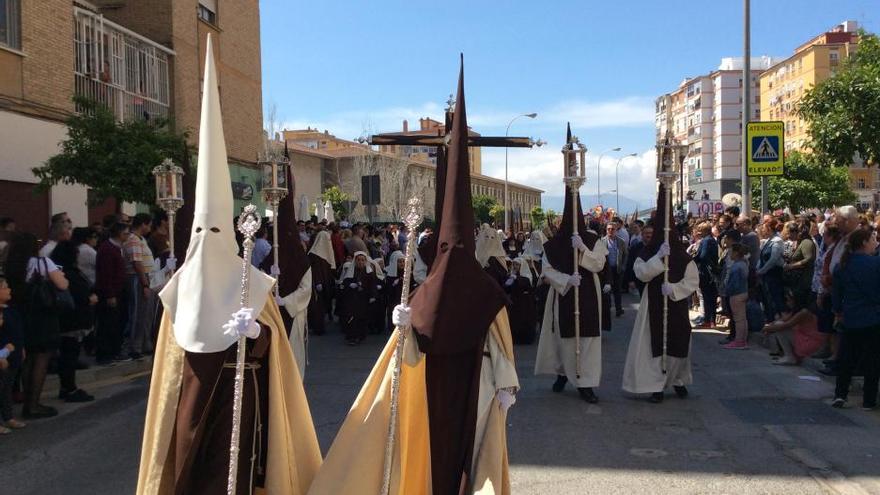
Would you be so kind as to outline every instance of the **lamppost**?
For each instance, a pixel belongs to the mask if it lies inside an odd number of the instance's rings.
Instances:
[[[155,178],[156,194],[156,204],[168,214],[168,226],[169,246],[172,259],[174,256],[174,226],[176,211],[184,205],[182,185],[183,169],[173,163],[170,158],[166,158],[162,163],[154,168],[152,172]]]
[[[278,157],[268,158],[258,164],[262,174],[262,194],[265,201],[271,205],[273,214],[273,264],[271,270],[271,275],[278,278],[280,274],[279,267],[278,224],[278,209],[280,201],[284,199],[288,193],[287,174],[287,168],[289,165],[289,160],[284,156]],[[279,297],[279,286],[276,280],[275,287],[275,296]]]
[[[621,147],[616,147],[607,150],[601,153],[597,162],[597,175],[596,179],[597,183],[597,201],[600,206],[602,204],[601,197],[600,183],[601,169],[601,160],[604,154],[611,152],[617,152],[621,151]]]
[[[508,149],[505,145],[505,168],[504,191],[504,227],[506,233],[509,229],[508,194]],[[518,115],[511,119],[506,128],[505,137],[509,137],[509,129],[514,121],[521,117],[526,117],[533,119],[537,117],[537,113],[527,113]]]
[[[637,153],[631,153],[619,158],[616,163],[615,170],[615,181],[616,205],[616,211],[618,215],[620,214],[619,201],[619,166],[622,161],[627,158],[639,156]]]

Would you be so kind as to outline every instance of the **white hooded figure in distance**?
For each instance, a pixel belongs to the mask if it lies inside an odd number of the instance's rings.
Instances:
[[[278,306],[271,294],[274,280],[250,265],[250,307],[241,308],[241,272],[243,264],[234,235],[232,190],[226,154],[212,44],[208,36],[200,129],[193,227],[185,261],[160,294],[165,311],[159,332],[146,417],[137,494],[226,494],[228,471],[237,347],[240,336],[248,337],[241,415],[240,449],[237,493],[251,493],[258,488],[274,494],[304,494],[320,464],[320,452],[301,380],[284,329]]]

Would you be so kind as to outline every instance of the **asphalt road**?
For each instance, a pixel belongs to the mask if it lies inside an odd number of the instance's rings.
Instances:
[[[695,382],[686,401],[670,396],[659,406],[625,395],[620,389],[622,369],[635,310],[635,298],[628,298],[629,308],[604,339],[604,374],[599,405],[584,404],[570,387],[563,395],[550,392],[552,377],[533,377],[535,345],[515,348],[522,389],[509,417],[509,450],[514,494],[705,494],[849,494],[880,493],[880,411],[834,410],[827,405],[834,384],[807,368],[772,366],[763,347],[754,344],[751,351],[720,350],[717,333],[695,333],[693,348]],[[134,492],[148,381],[145,377],[93,390],[98,400],[86,405],[63,405],[60,417],[33,422],[25,429],[0,438],[0,493],[22,495],[64,494],[69,495],[127,494]],[[385,340],[373,336],[361,347],[346,347],[338,335],[333,333],[311,340],[305,387],[322,448],[326,451]],[[850,401],[858,404],[858,391]]]

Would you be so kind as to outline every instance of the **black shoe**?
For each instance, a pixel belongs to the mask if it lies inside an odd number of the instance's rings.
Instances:
[[[113,363],[129,362],[133,360],[130,356],[122,355],[120,354],[112,359]]]
[[[728,344],[734,340],[734,336],[732,335],[730,335],[718,341],[718,344],[723,345],[724,345]]]
[[[616,312],[616,317],[620,317],[624,314],[624,310],[622,309],[618,309]]]
[[[76,370],[86,370],[90,368],[89,364],[81,360],[76,363]]]
[[[599,400],[591,388],[585,387],[577,388],[581,399],[591,404],[596,404]]]
[[[836,366],[837,364],[837,359],[831,358],[827,359],[825,359],[821,362],[827,367],[832,368]]]
[[[142,354],[138,352],[130,352],[128,355],[129,359],[137,361],[143,359],[143,354]]]
[[[58,411],[54,408],[40,404],[38,404],[32,409],[25,408],[22,412],[22,416],[27,419],[37,419],[53,417],[57,415]]]
[[[567,376],[563,375],[558,375],[557,378],[552,387],[553,392],[559,393],[563,391],[568,381]]]
[[[779,357],[783,356],[783,353],[778,351],[774,351],[769,353],[769,356],[774,357]]]
[[[837,370],[831,367],[827,367],[822,369],[818,370],[818,372],[826,376],[834,376],[836,377],[838,373]]]
[[[93,401],[95,398],[81,389],[77,389],[72,392],[67,394],[64,398],[65,402],[71,403],[75,403],[88,402]]]
[[[346,344],[350,346],[354,346],[358,345],[358,344],[357,340],[353,339],[347,339],[346,342]]]
[[[831,406],[833,408],[841,409],[845,408],[847,403],[846,399],[838,397],[832,401]]]
[[[681,399],[684,399],[688,397],[689,393],[686,387],[684,386],[673,386],[674,390],[677,397]]]
[[[102,358],[103,359],[98,359],[96,360],[96,364],[100,366],[107,366],[112,364],[113,360],[112,359]]]
[[[648,400],[651,403],[658,404],[663,402],[664,400],[664,393],[662,392],[654,392],[656,393],[652,393]]]

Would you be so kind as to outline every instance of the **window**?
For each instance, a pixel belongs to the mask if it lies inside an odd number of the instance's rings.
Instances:
[[[21,49],[20,38],[20,0],[0,0],[0,46],[4,46],[16,49]]]
[[[862,190],[867,188],[866,186],[866,182],[864,178],[858,178],[856,182],[856,188]]]
[[[217,6],[217,0],[199,0],[198,5],[198,17],[204,21],[213,25],[217,24],[216,20]]]

